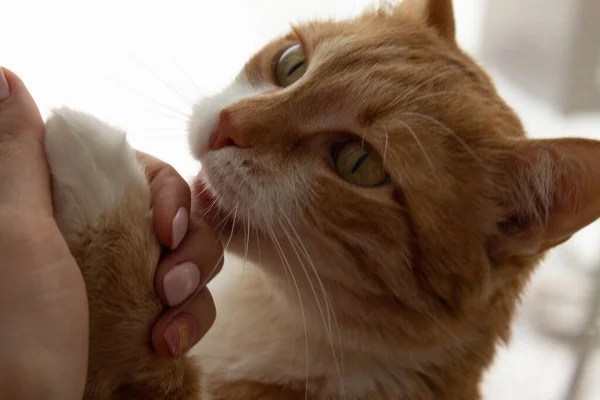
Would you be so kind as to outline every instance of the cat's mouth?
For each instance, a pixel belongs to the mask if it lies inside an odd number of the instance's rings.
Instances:
[[[231,213],[224,209],[216,194],[207,182],[204,174],[200,172],[193,181],[191,186],[192,192],[192,205],[193,219],[197,221],[203,220],[209,223],[212,227],[228,234],[233,232],[235,225]]]
[[[196,203],[195,204],[199,209],[206,210],[212,206],[216,204],[216,199],[211,190],[206,184],[205,181],[204,174],[200,173],[193,179],[192,190],[192,195]]]

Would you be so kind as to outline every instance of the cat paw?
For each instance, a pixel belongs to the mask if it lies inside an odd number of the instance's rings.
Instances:
[[[66,237],[76,235],[97,225],[100,219],[119,206],[128,192],[133,188],[147,191],[147,181],[143,170],[136,157],[135,151],[128,145],[124,132],[114,128],[89,115],[66,108],[61,108],[54,111],[46,123],[46,150],[52,178],[52,193],[55,216],[61,230]]]
[[[139,164],[135,151],[128,145],[124,133],[86,114],[64,108],[55,111],[46,123],[46,148],[52,180],[52,194],[55,217],[84,278],[88,299],[90,318],[90,341],[88,373],[84,400],[116,400],[157,399],[182,400],[199,399],[199,370],[187,357],[172,359],[156,355],[150,346],[151,327],[164,309],[154,290],[154,277],[161,250],[153,232],[150,192],[143,167]]]

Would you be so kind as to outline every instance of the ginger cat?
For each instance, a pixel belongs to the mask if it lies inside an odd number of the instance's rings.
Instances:
[[[406,0],[401,4],[368,11],[358,18],[341,22],[321,21],[294,27],[288,35],[272,42],[252,58],[232,84],[219,94],[201,101],[192,113],[189,135],[192,150],[204,167],[194,183],[196,218],[206,217],[222,235],[229,264],[211,286],[218,310],[217,322],[207,336],[186,356],[172,360],[156,356],[150,348],[150,325],[162,309],[154,293],[153,275],[160,252],[152,230],[149,192],[144,173],[122,133],[88,116],[65,109],[57,111],[47,122],[47,149],[53,177],[53,192],[56,217],[84,274],[90,300],[91,344],[86,399],[164,399],[175,400],[306,399],[389,400],[480,399],[479,384],[498,344],[508,340],[511,318],[528,277],[547,251],[600,217],[600,142],[585,139],[527,140],[519,119],[499,96],[487,74],[456,45],[451,0]]]

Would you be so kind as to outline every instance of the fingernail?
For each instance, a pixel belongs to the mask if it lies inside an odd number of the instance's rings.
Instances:
[[[174,249],[178,247],[187,232],[189,220],[189,216],[187,211],[184,207],[180,207],[177,212],[173,220],[172,229],[172,242],[171,249]]]
[[[179,304],[189,297],[196,289],[198,287],[200,280],[200,273],[198,267],[194,264],[190,262],[185,262],[174,267],[166,274],[163,281],[163,285],[167,302],[171,307]]]
[[[3,71],[1,67],[0,68],[0,101],[2,101],[8,98],[10,94],[8,82],[7,81]]]
[[[189,314],[181,314],[170,323],[165,330],[164,337],[169,351],[172,357],[178,357],[185,353],[198,335],[198,324],[195,318]]]

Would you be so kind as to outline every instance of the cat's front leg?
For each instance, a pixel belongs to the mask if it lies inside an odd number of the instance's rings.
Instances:
[[[52,194],[55,217],[81,269],[85,281],[90,310],[90,354],[85,399],[134,400],[138,399],[191,400],[206,399],[200,392],[199,370],[188,357],[173,359],[156,356],[150,344],[150,328],[164,308],[154,292],[154,275],[159,256],[160,248],[155,238],[150,207],[150,193],[145,174],[132,148],[127,144],[124,133],[112,128],[90,116],[67,109],[59,109],[49,119],[46,126],[46,147],[52,178]]]

